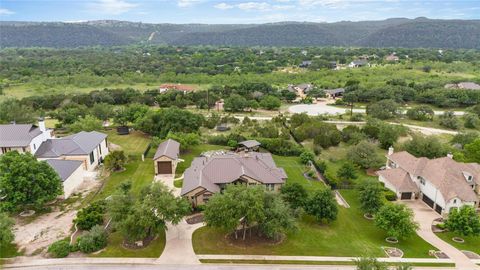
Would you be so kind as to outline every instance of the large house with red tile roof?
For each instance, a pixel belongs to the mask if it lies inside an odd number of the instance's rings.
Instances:
[[[478,208],[480,187],[480,165],[476,163],[463,163],[455,161],[450,155],[446,157],[431,159],[424,157],[418,158],[405,151],[394,153],[391,147],[387,156],[386,169],[377,172],[380,181],[384,183],[385,187],[396,193],[398,198],[402,200],[420,199],[433,209],[440,214],[448,214],[452,208],[457,208],[467,204]]]

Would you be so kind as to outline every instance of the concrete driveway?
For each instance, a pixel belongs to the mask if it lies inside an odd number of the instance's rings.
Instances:
[[[174,186],[174,182],[175,180],[174,175],[168,174],[161,174],[155,176],[155,180],[156,182],[160,182],[164,184],[171,189],[173,194],[178,197],[179,196],[180,196],[181,189],[177,188]]]
[[[434,234],[431,228],[434,219],[441,217],[440,215],[428,207],[422,202],[417,200],[415,201],[401,201],[405,204],[411,209],[412,209],[415,215],[415,221],[419,223],[419,228],[417,234],[426,241],[449,256],[455,263],[456,269],[463,270],[480,270],[480,267],[475,264],[459,250],[454,247],[441,239]]]

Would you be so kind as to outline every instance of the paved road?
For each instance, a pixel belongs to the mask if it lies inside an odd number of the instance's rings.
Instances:
[[[451,245],[441,239],[433,233],[431,226],[434,220],[435,219],[441,217],[436,212],[426,206],[423,202],[419,201],[401,201],[404,203],[410,208],[414,211],[415,218],[414,216],[415,221],[419,223],[419,228],[416,233],[427,242],[431,244],[446,254],[454,261],[456,265],[456,269],[461,270],[480,270],[480,266],[475,265],[469,258],[460,251]]]

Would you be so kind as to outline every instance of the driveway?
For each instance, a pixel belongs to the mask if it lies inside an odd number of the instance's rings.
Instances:
[[[174,177],[174,175],[168,174],[161,174],[155,176],[155,180],[156,182],[160,182],[164,184],[171,189],[173,194],[178,197],[179,196],[180,196],[181,189],[175,187],[174,185],[174,181],[176,180]]]
[[[431,228],[434,219],[441,217],[440,215],[428,207],[422,202],[417,200],[415,201],[401,201],[405,204],[411,209],[412,209],[415,215],[415,221],[419,223],[419,229],[417,230],[417,234],[426,241],[449,256],[456,264],[456,269],[463,270],[480,270],[480,267],[475,264],[467,257],[460,251],[451,245],[441,239],[434,234]]]

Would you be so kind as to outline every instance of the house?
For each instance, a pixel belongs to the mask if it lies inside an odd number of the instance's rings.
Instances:
[[[205,204],[214,193],[220,192],[225,188],[227,184],[233,184],[264,185],[267,190],[275,191],[279,191],[280,187],[285,183],[287,176],[283,169],[277,167],[270,153],[247,152],[239,153],[216,151],[218,152],[208,153],[194,159],[190,167],[185,171],[181,195],[186,197],[191,203],[194,206]]]
[[[53,159],[76,160],[82,161],[84,170],[93,171],[96,167],[102,163],[106,155],[108,155],[109,151],[107,143],[107,135],[96,131],[88,132],[83,131],[72,135],[61,138],[57,138],[49,139],[42,143],[34,155],[40,160]]]
[[[82,166],[83,162],[78,160],[69,160],[53,159],[49,159],[45,161],[56,171],[60,178],[62,182],[64,194],[63,196],[65,200],[67,198],[84,182],[84,171]]]
[[[447,84],[446,83],[445,88],[452,89],[458,89],[475,90],[480,90],[480,85],[476,83],[472,82],[459,82],[461,83],[451,84]]]
[[[304,84],[295,85],[291,85],[293,84],[288,85],[287,90],[291,92],[296,94],[298,99],[302,99],[305,98],[307,93],[314,88],[313,84],[303,83]]]
[[[224,100],[222,99],[218,100],[215,103],[215,110],[220,111],[224,110]]]
[[[195,88],[191,86],[179,84],[162,84],[161,86],[160,84],[159,91],[160,93],[164,93],[170,90],[180,91],[184,93],[185,95],[187,92],[191,92],[195,90]]]
[[[334,99],[338,97],[341,97],[345,91],[345,89],[343,88],[338,88],[334,89],[325,89],[324,91],[327,98]]]
[[[6,153],[6,152],[15,150],[21,153],[29,152],[29,153],[33,154],[37,151],[41,144],[47,140],[52,138],[52,129],[46,129],[44,119],[39,119],[38,126],[30,124],[14,124],[0,125],[0,155]]]
[[[385,59],[387,61],[391,62],[395,62],[399,61],[399,57],[393,53],[391,54],[386,56]]]
[[[306,61],[302,61],[302,63],[298,66],[301,68],[308,68],[310,65],[311,67],[312,61],[308,61],[310,60]]]
[[[154,165],[155,169],[155,175],[161,174],[165,174],[174,175],[175,173],[177,164],[181,161],[179,158],[180,147],[180,143],[172,139],[168,139],[160,144],[159,145],[153,158]]]
[[[390,147],[387,157],[386,169],[377,173],[381,182],[385,183],[385,187],[396,193],[398,198],[402,200],[410,200],[418,198],[424,202],[431,208],[440,214],[448,214],[452,208],[457,208],[467,204],[478,208],[480,185],[480,165],[476,163],[463,163],[453,160],[451,155],[442,158],[430,159],[423,157],[417,158],[405,151],[394,153]]]
[[[350,62],[348,66],[351,68],[355,68],[367,66],[370,67],[370,65],[368,61],[364,59],[359,59],[355,60],[351,62]]]
[[[239,147],[238,146],[237,151],[258,151],[259,147],[260,147],[261,143],[255,140],[247,140],[238,143]]]

